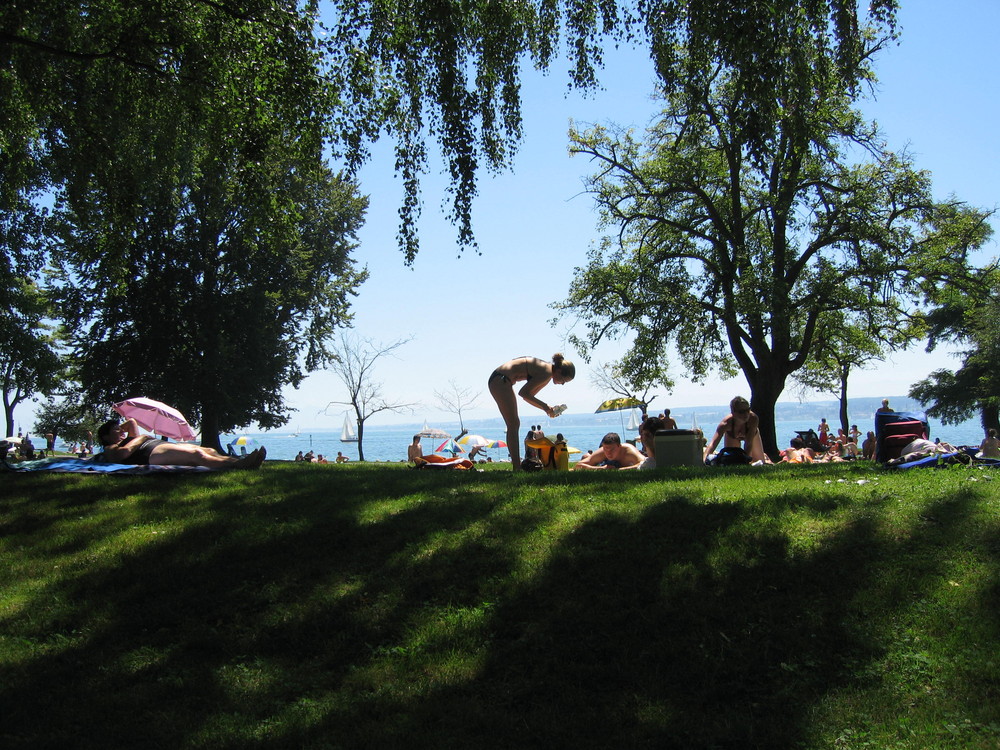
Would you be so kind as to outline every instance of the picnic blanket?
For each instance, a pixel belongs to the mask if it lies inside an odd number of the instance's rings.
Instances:
[[[215,471],[207,467],[197,466],[116,464],[100,462],[89,459],[62,457],[53,457],[32,461],[10,462],[0,462],[0,471],[27,472],[63,472],[91,474],[126,474],[133,475],[202,472]]]

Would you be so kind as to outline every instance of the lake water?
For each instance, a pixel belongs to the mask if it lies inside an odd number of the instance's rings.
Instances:
[[[332,461],[340,451],[351,460],[358,460],[358,444],[340,442],[340,428],[324,430],[300,430],[296,436],[287,431],[244,433],[266,448],[268,460],[293,460],[299,451],[322,454]],[[624,439],[634,439],[638,433],[627,429],[628,412],[623,415],[566,415],[554,420],[543,420],[542,425],[547,436],[553,437],[561,431],[570,446],[585,451],[598,447],[603,436],[610,431],[618,432]],[[423,424],[385,425],[366,423],[364,433],[364,453],[367,461],[404,461],[413,435],[421,430]],[[980,445],[984,432],[977,419],[957,425],[945,426],[932,419],[930,423],[931,439],[937,438],[955,445]],[[816,429],[819,420],[776,422],[776,434],[779,447],[785,447],[798,430]],[[465,422],[469,432],[493,440],[503,439],[505,430],[502,421],[498,419]],[[712,434],[722,414],[706,414],[702,417],[678,418],[679,428],[691,429],[693,420],[707,433]],[[430,425],[455,435],[460,433],[459,424],[446,422]],[[433,452],[443,441],[422,438],[423,453]],[[486,452],[494,461],[509,460],[505,449],[491,449]],[[874,428],[872,423],[864,424],[859,420],[858,425],[863,434]],[[522,422],[522,437],[532,423],[525,418]],[[237,436],[228,435],[221,438],[224,446]]]

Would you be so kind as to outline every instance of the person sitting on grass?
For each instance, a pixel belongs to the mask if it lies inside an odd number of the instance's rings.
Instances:
[[[721,441],[724,448],[742,448],[753,462],[766,460],[759,431],[759,417],[751,411],[749,402],[743,396],[737,396],[730,401],[731,413],[720,422],[712,439],[706,446],[704,452],[704,459],[707,461]]]
[[[841,452],[842,457],[849,460],[857,459],[861,456],[861,452],[854,437],[849,435],[842,441]]]
[[[996,459],[1000,458],[1000,441],[997,437],[997,432],[995,428],[990,428],[986,437],[981,443],[977,457],[982,458],[991,458]]]
[[[113,420],[105,423],[98,429],[98,438],[104,448],[101,454],[93,459],[113,464],[199,466],[215,469],[257,469],[266,458],[266,450],[262,447],[243,457],[237,458],[223,455],[210,448],[187,443],[171,443],[140,432],[138,425],[134,419],[128,419],[120,424]]]
[[[413,462],[422,456],[421,436],[418,434],[413,436],[412,442],[407,449],[407,462]]]
[[[574,469],[588,470],[637,468],[646,458],[632,445],[628,443],[623,444],[618,433],[611,432],[605,435],[601,442],[601,446],[595,451],[586,456],[575,464]]]
[[[862,458],[870,460],[874,460],[874,457],[876,445],[876,437],[874,431],[869,431],[862,445]]]

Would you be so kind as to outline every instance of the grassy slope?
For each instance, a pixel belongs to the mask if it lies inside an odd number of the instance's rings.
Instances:
[[[960,467],[895,474],[851,466],[675,471],[655,477],[636,473],[541,474],[416,472],[399,465],[306,466],[283,463],[257,472],[191,477],[0,476],[0,747],[64,748],[653,747],[659,748],[894,747],[1000,747],[1000,476]]]

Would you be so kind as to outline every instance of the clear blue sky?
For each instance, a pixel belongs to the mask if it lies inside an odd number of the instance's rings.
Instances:
[[[523,353],[545,358],[560,350],[580,365],[576,381],[565,386],[550,386],[540,395],[550,403],[567,403],[571,412],[591,411],[608,395],[593,389],[588,368],[565,343],[566,324],[552,328],[550,303],[565,297],[575,267],[583,264],[590,244],[599,238],[591,199],[581,193],[581,180],[591,169],[586,160],[567,156],[568,123],[611,122],[642,128],[656,112],[651,70],[642,53],[609,54],[601,79],[604,90],[587,98],[565,92],[565,78],[556,70],[546,78],[528,71],[523,82],[525,138],[511,173],[483,177],[474,217],[481,254],[457,254],[454,230],[442,219],[443,179],[435,172],[426,179],[421,252],[413,269],[405,268],[394,243],[400,188],[392,173],[392,154],[380,150],[364,174],[362,188],[372,199],[358,257],[372,272],[355,305],[357,334],[383,342],[414,336],[393,358],[381,360],[374,377],[392,401],[424,403],[414,414],[378,415],[372,424],[454,421],[455,417],[439,409],[433,392],[447,389],[450,381],[481,395],[467,417],[496,417],[496,409],[484,385],[494,366]],[[1000,204],[1000,155],[994,132],[999,110],[995,31],[1000,25],[1000,4],[993,0],[956,0],[945,5],[933,0],[902,0],[900,44],[882,53],[875,67],[880,80],[876,98],[863,106],[870,118],[878,121],[894,148],[909,147],[919,167],[932,172],[936,197],[954,195],[976,206],[993,207]],[[927,354],[919,347],[851,379],[851,396],[903,395],[912,383],[936,368],[955,364],[945,353]],[[344,399],[344,388],[331,373],[316,373],[288,400],[300,410],[291,423],[318,428],[339,426],[343,407],[330,407],[330,417],[316,416],[329,401]],[[719,405],[748,390],[744,378],[693,385],[674,367],[675,391],[659,394],[653,406]],[[628,344],[612,342],[598,350],[599,361],[615,360]],[[526,424],[541,413],[522,403],[522,421]],[[996,256],[996,240],[987,248],[986,257]],[[809,394],[807,400],[828,400],[829,395]],[[782,400],[794,400],[798,395],[787,390]]]

